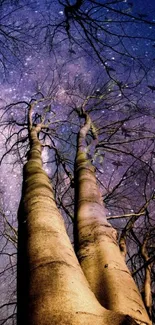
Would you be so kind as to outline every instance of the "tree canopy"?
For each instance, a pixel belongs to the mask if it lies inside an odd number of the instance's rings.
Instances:
[[[141,293],[149,315],[155,320],[155,305],[152,309],[151,295],[146,297],[146,285],[152,288],[152,299],[155,294],[154,244],[155,218],[154,214],[155,162],[154,121],[155,85],[154,80],[155,58],[155,4],[151,0],[148,5],[141,0],[136,1],[120,0],[108,1],[93,0],[59,1],[20,1],[2,0],[0,4],[0,43],[0,59],[1,81],[0,109],[1,119],[0,123],[1,199],[0,218],[1,246],[0,289],[1,293],[1,324],[16,324],[16,278],[17,234],[17,211],[21,195],[22,169],[27,160],[29,148],[29,128],[28,111],[33,107],[32,121],[34,125],[45,123],[39,134],[39,139],[42,145],[43,166],[51,179],[57,205],[63,215],[68,233],[73,244],[73,229],[75,214],[74,196],[75,192],[75,181],[74,168],[77,146],[77,135],[84,120],[83,111],[90,115],[92,126],[86,137],[88,157],[95,169],[98,183],[106,209],[107,219],[118,232],[118,241],[132,275]]]

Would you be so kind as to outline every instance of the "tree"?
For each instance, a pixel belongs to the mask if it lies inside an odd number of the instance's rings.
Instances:
[[[154,107],[150,99],[150,94],[153,98],[155,88],[151,76],[154,60],[154,37],[153,33],[154,25],[152,13],[147,16],[147,7],[144,14],[136,5],[125,1],[78,1],[68,1],[62,3],[57,1],[46,1],[46,5],[42,2],[25,2],[20,6],[18,1],[1,0],[0,6],[5,5],[1,11],[1,24],[0,37],[2,41],[1,55],[7,54],[1,62],[17,62],[16,55],[24,62],[23,76],[30,72],[29,79],[25,78],[18,86],[20,97],[22,92],[24,100],[28,101],[32,93],[33,81],[39,86],[39,77],[41,85],[37,90],[42,97],[41,88],[46,92],[52,73],[46,76],[47,64],[50,71],[55,56],[55,62],[65,62],[61,68],[62,81],[58,80],[58,74],[53,73],[52,79],[59,87],[58,92],[59,96],[42,111],[40,105],[33,117],[33,126],[41,124],[45,109],[50,119],[54,105],[54,113],[58,118],[50,125],[46,118],[47,129],[42,128],[38,134],[40,141],[45,148],[47,155],[49,176],[52,180],[53,190],[58,207],[65,218],[67,225],[74,221],[74,200],[73,187],[78,188],[77,172],[73,178],[73,167],[76,148],[76,136],[80,126],[81,117],[78,118],[83,102],[87,104],[86,111],[91,118],[93,129],[89,130],[86,139],[88,155],[96,169],[97,182],[106,206],[109,210],[107,218],[118,231],[118,239],[121,251],[135,279],[143,298],[145,305],[150,316],[151,300],[149,296],[151,277],[154,284],[154,271],[153,267],[154,253],[154,244],[153,240],[154,228],[154,139],[154,129],[151,121],[154,114]],[[7,153],[11,155],[3,166],[3,170],[7,170],[8,162],[16,167],[26,162],[29,145],[27,134],[27,122],[25,113],[30,104],[21,102],[21,105],[1,106],[7,120],[1,119],[1,135],[6,140],[2,151],[2,158],[7,159]],[[2,218],[1,227],[1,257],[3,255],[1,269],[1,284],[9,277],[7,303],[2,301],[1,310],[7,310],[1,314],[2,324],[14,324],[15,308],[15,289],[11,292],[15,272],[16,264],[12,262],[12,258],[15,254],[11,243],[14,236],[15,217],[7,210],[8,198],[4,199],[5,207],[1,214]],[[14,77],[8,81],[18,84],[15,75],[21,78],[16,67],[9,73]],[[98,142],[92,153],[92,134],[98,134]],[[24,52],[28,57],[24,56],[25,62],[21,56],[21,44],[24,48]],[[50,54],[48,57],[45,42],[50,44]],[[16,91],[16,97],[11,98],[12,101],[20,99]],[[150,55],[146,52],[149,45],[151,48]],[[4,70],[8,71],[7,63]],[[101,78],[96,78],[99,72]],[[3,90],[0,95],[3,99]],[[14,202],[13,195],[10,200]],[[12,212],[16,209],[13,205]],[[80,77],[79,68],[82,72]]]
[[[87,158],[85,142],[86,136],[92,125],[89,116],[83,111],[85,122],[79,133],[75,171],[77,212],[74,230],[75,234],[75,245],[80,265],[77,259],[65,229],[62,217],[56,206],[51,186],[47,175],[42,167],[41,146],[38,135],[42,128],[47,128],[43,121],[35,125],[32,119],[32,111],[36,102],[29,105],[28,121],[30,148],[28,155],[28,159],[23,171],[23,187],[18,220],[19,220],[18,261],[18,324],[69,324],[94,324],[94,320],[98,324],[137,324],[134,322],[149,324],[150,322],[137,289],[121,255],[119,248],[116,242],[116,232],[106,220],[102,199],[96,184],[93,167]],[[124,286],[130,287],[131,301],[127,295]],[[124,282],[120,288],[120,281]]]
[[[52,150],[53,154],[48,153],[48,157],[54,192],[59,207],[64,215],[64,212],[68,214],[74,223],[72,207],[74,206],[72,188],[75,184],[76,177],[73,178],[71,165],[76,147],[75,136],[80,126],[76,117],[78,115],[81,121],[82,109],[86,109],[90,116],[92,117],[91,128],[87,133],[85,150],[95,165],[100,188],[102,195],[105,199],[106,207],[110,207],[112,216],[108,216],[115,228],[123,230],[128,222],[133,224],[125,233],[125,243],[127,247],[127,259],[129,267],[132,271],[141,292],[144,281],[147,264],[143,263],[143,259],[140,255],[139,250],[145,234],[151,230],[150,235],[153,234],[153,224],[151,227],[151,221],[153,204],[152,189],[154,175],[150,159],[147,164],[143,159],[148,152],[148,142],[152,151],[152,140],[153,134],[149,129],[149,124],[145,123],[145,130],[142,138],[141,127],[138,123],[135,127],[131,122],[136,120],[133,114],[121,119],[113,115],[113,110],[111,110],[111,115],[112,119],[110,121],[110,111],[108,122],[102,111],[105,100],[108,105],[107,111],[114,107],[109,96],[109,102],[105,94],[101,95],[94,95],[94,92],[84,99],[80,92],[80,102],[74,86],[71,102],[71,109],[66,110],[66,119],[60,119],[57,110],[57,99],[53,92],[49,96],[46,105],[46,100],[40,92],[36,95],[39,99],[33,100],[29,103],[23,102],[14,103],[6,107],[1,123],[5,131],[8,124],[9,130],[6,140],[6,151],[2,159],[6,159],[6,153],[16,152],[15,161],[12,157],[12,161],[17,167],[17,162],[26,161],[27,157],[28,142],[27,135],[27,128],[30,122],[26,120],[27,108],[33,105],[33,126],[43,124],[38,135],[43,146],[46,146]],[[147,146],[142,147],[140,152],[136,154],[133,144],[138,143],[142,139],[146,139]],[[132,135],[126,139],[121,129],[124,124],[126,124],[127,133]],[[118,152],[124,154],[121,165],[125,164],[123,167],[118,165]],[[107,180],[103,173],[107,174],[106,165],[110,166],[110,172]],[[137,187],[133,185],[135,180],[140,183],[140,188],[137,193]],[[147,245],[147,249],[152,259],[153,255],[153,247],[148,249]],[[132,233],[139,238],[140,242],[136,241],[136,244]],[[91,148],[96,145],[96,152],[93,154]],[[102,157],[102,150],[104,150],[104,167]],[[93,146],[92,139],[92,133],[95,138]],[[146,208],[150,214],[149,218],[147,217]],[[120,177],[116,176],[120,168]],[[134,211],[129,213],[131,206]],[[67,133],[61,133],[64,128]],[[136,140],[134,135],[133,130],[137,135]],[[94,112],[99,112],[98,117]],[[68,97],[71,98],[71,90]],[[118,216],[112,215],[117,212]],[[150,184],[146,185],[149,179]],[[113,181],[111,176],[115,176]],[[145,197],[142,196],[144,190]],[[137,219],[140,223],[136,224]],[[75,106],[78,101],[78,107]],[[7,321],[3,318],[4,323]],[[98,141],[96,138],[98,133]],[[12,118],[12,111],[14,114]],[[119,149],[117,145],[119,142]],[[109,213],[105,211],[106,215]],[[121,251],[122,246],[120,242]]]

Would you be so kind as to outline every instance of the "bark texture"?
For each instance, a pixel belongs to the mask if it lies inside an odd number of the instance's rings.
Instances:
[[[141,296],[135,283],[125,263],[124,258],[121,253],[117,241],[117,233],[107,221],[106,214],[102,199],[96,180],[94,168],[91,163],[87,158],[87,147],[85,141],[86,136],[91,127],[91,121],[88,115],[84,112],[85,122],[84,127],[81,127],[78,138],[78,145],[75,169],[76,195],[76,212],[75,229],[76,243],[75,247],[81,266],[94,294],[101,305],[110,310],[130,315],[135,320],[143,324],[149,324],[150,322],[149,318],[142,301]]]
[[[24,167],[23,178],[23,191],[19,211],[19,220],[18,263],[18,325],[56,325],[60,324],[83,325],[87,324],[108,325],[114,324],[119,325],[133,325],[136,323],[128,316],[121,315],[118,313],[108,311],[102,307],[91,290],[77,259],[65,229],[63,220],[56,206],[51,186],[47,175],[42,167],[41,152],[41,146],[37,135],[40,130],[40,126],[36,127],[31,127],[29,131],[30,145],[30,151],[28,157],[28,161]]]

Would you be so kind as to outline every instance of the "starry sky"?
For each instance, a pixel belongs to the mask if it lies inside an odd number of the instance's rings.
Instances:
[[[54,107],[63,119],[63,106],[70,112],[72,107],[80,105],[84,97],[97,91],[101,93],[105,90],[110,93],[106,97],[106,103],[101,100],[98,104],[98,111],[104,114],[111,121],[113,115],[118,119],[125,109],[125,113],[138,105],[139,110],[147,114],[154,114],[154,106],[155,98],[154,93],[148,86],[154,86],[155,34],[154,30],[155,5],[152,0],[147,2],[139,1],[128,1],[124,0],[113,6],[107,0],[105,8],[97,9],[90,10],[91,1],[85,1],[81,11],[86,14],[90,13],[91,18],[104,22],[101,27],[108,32],[97,31],[98,44],[93,43],[98,52],[103,54],[103,62],[94,52],[91,46],[85,40],[82,29],[71,22],[70,38],[68,39],[65,24],[64,1],[39,1],[25,1],[18,5],[14,2],[8,6],[8,1],[1,9],[1,19],[5,32],[9,31],[8,47],[3,46],[1,52],[1,107],[12,102],[21,101],[29,101],[37,91],[41,90],[46,95],[52,91],[55,97]],[[14,108],[7,113],[12,116],[16,113],[20,121],[25,117],[25,111],[19,115],[19,110]],[[61,26],[53,37],[53,30],[56,24]],[[5,34],[1,33],[2,44],[6,43]],[[118,9],[124,12],[124,16],[117,13]],[[89,104],[91,112],[93,103],[93,99]],[[111,110],[104,108],[109,103]],[[97,109],[93,114],[98,119]],[[132,16],[140,20],[135,21]],[[75,1],[69,2],[72,6]],[[102,0],[97,2],[102,5]],[[5,134],[1,137],[4,141]],[[13,41],[9,39],[11,34]],[[9,30],[11,24],[12,30]],[[113,7],[113,10],[108,9]]]
[[[76,150],[76,137],[81,122],[78,116],[77,112],[87,97],[86,109],[90,114],[98,133],[98,144],[94,143],[90,149],[89,156],[95,166],[99,185],[106,204],[108,216],[128,214],[139,211],[151,197],[154,189],[155,145],[154,141],[155,125],[155,6],[154,0],[126,0],[122,1],[84,0],[80,8],[71,16],[71,11],[66,15],[69,5],[74,6],[77,1],[40,0],[8,1],[0,1],[0,112],[1,116],[0,129],[0,142],[1,172],[0,177],[1,207],[13,227],[17,225],[16,213],[18,208],[22,181],[22,168],[26,160],[26,153],[28,149],[27,131],[26,124],[27,103],[32,99],[51,97],[50,108],[46,115],[46,121],[50,120],[48,135],[44,133],[40,134],[41,142],[47,145],[43,150],[44,167],[51,178],[55,192],[57,203],[66,219],[67,225],[71,223],[65,213],[73,215],[73,190],[70,186],[70,179],[69,175],[73,176],[74,161]],[[44,110],[49,101],[36,105],[33,116],[36,123]],[[154,203],[150,200],[149,206],[150,224],[154,223]],[[123,227],[126,221],[121,219],[119,226]],[[114,226],[118,227],[118,222],[112,219]],[[88,134],[88,146],[91,142],[91,136]],[[65,170],[61,162],[65,162]]]
[[[155,116],[154,110],[155,98],[154,86],[155,52],[155,5],[153,1],[116,1],[116,5],[108,1],[97,1],[84,1],[80,9],[79,18],[69,20],[70,28],[67,32],[65,9],[67,2],[52,1],[24,1],[20,4],[13,1],[8,5],[8,0],[1,7],[0,14],[2,25],[0,37],[2,46],[0,55],[1,63],[0,85],[1,93],[0,101],[2,118],[1,147],[1,156],[3,156],[6,150],[10,153],[5,156],[1,166],[1,187],[6,196],[5,210],[9,213],[14,210],[14,206],[18,206],[21,184],[22,165],[26,160],[25,156],[28,148],[27,142],[22,139],[27,136],[26,123],[26,104],[21,103],[6,110],[6,105],[20,101],[29,102],[40,90],[45,96],[52,95],[52,122],[51,129],[56,128],[53,133],[55,145],[60,146],[60,153],[65,145],[64,156],[68,154],[68,149],[71,145],[71,156],[75,157],[76,136],[80,122],[75,111],[83,102],[87,96],[93,96],[88,100],[87,108],[99,132],[99,139],[100,143],[92,161],[97,164],[98,177],[104,179],[103,196],[109,196],[125,172],[124,167],[133,163],[130,155],[126,156],[126,151],[133,152],[136,156],[142,154],[141,150],[144,144],[143,155],[145,164],[148,160],[149,153],[154,151],[152,142],[152,148],[147,150],[148,142],[154,135],[154,124],[151,119]],[[47,171],[52,174],[48,161],[54,161],[55,153],[45,148],[43,155],[45,159]],[[73,173],[73,161],[71,157],[68,163],[69,170]],[[117,152],[119,143],[123,141],[122,153]],[[19,142],[18,148],[14,145],[16,141]],[[105,142],[111,144],[106,149]],[[65,141],[61,138],[65,133]],[[46,136],[46,144],[50,143]],[[75,1],[69,3],[74,6]],[[54,167],[53,176],[57,167]],[[132,209],[129,203],[128,209]],[[10,126],[6,127],[9,121]],[[48,117],[51,118],[51,112]],[[151,131],[149,127],[151,122]],[[16,183],[16,192],[14,187]]]

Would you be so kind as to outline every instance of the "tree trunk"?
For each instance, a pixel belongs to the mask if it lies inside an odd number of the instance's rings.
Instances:
[[[117,243],[117,233],[108,222],[106,218],[106,214],[101,195],[97,184],[93,166],[87,158],[85,139],[87,134],[91,127],[91,121],[88,115],[85,114],[85,124],[80,130],[78,138],[78,145],[75,169],[76,196],[76,211],[75,228],[74,230],[76,237],[75,247],[78,259],[91,288],[100,304],[109,310],[130,315],[134,319],[145,324],[150,324],[149,318],[142,301],[141,296],[135,283],[126,265]]]
[[[19,222],[18,261],[18,325],[56,325],[60,324],[83,325],[87,324],[108,325],[114,324],[119,325],[135,324],[131,318],[114,312],[108,311],[102,307],[91,290],[77,259],[65,229],[63,220],[56,206],[51,186],[47,175],[42,167],[41,152],[41,146],[37,136],[38,130],[32,126],[30,133],[30,150],[27,163],[24,168],[23,179],[23,189],[21,201],[19,209]]]

